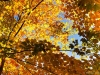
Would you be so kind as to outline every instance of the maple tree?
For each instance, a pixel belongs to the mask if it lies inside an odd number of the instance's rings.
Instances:
[[[75,75],[99,75],[100,73],[100,57],[98,53],[100,48],[99,41],[100,31],[99,33],[100,28],[99,24],[100,22],[100,18],[99,14],[100,10],[100,1],[98,0],[46,0],[0,0],[0,52],[0,75],[4,74],[7,75],[18,75],[18,74],[22,75],[26,74],[27,75]],[[79,44],[77,39],[76,39],[71,42],[69,42],[70,38],[68,41],[68,36],[72,35],[76,33],[82,37],[80,41],[82,41],[81,49]],[[87,58],[77,59],[75,57],[71,56],[72,57],[68,56],[65,52],[64,54],[63,51],[68,51],[76,53],[81,56],[87,56]],[[65,21],[63,23],[64,19],[70,21],[69,23]]]

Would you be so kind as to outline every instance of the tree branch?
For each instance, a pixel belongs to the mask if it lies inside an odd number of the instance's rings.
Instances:
[[[6,53],[4,54],[12,54],[21,53],[29,51],[34,51],[32,50],[24,50],[19,52],[18,52]],[[60,51],[68,51],[73,52],[70,50],[59,50]],[[9,48],[13,50],[15,49]],[[54,50],[54,51],[58,51],[58,50]],[[1,53],[3,53],[2,51]]]
[[[33,75],[31,71],[25,66],[24,67],[29,73]]]
[[[16,36],[22,28],[25,22],[25,19],[24,21],[20,27],[19,29],[14,36],[15,38]],[[43,1],[44,0],[41,0],[32,10],[32,11],[36,9]],[[27,15],[29,16],[31,12],[30,11]]]
[[[21,61],[18,63],[23,62],[24,62],[33,66],[36,65],[27,61],[23,61],[19,59],[13,58],[17,61]],[[59,75],[57,74],[56,74],[53,72],[43,68],[39,66],[37,67],[41,69],[42,69],[51,73],[55,75]]]
[[[25,22],[25,19],[19,29],[14,36],[15,38],[16,36],[19,32],[23,26]]]
[[[7,42],[9,39],[11,34],[18,23],[20,21],[16,22],[14,26],[10,32],[8,36]]]
[[[29,69],[25,66],[23,65],[24,68],[32,75],[33,75]],[[15,58],[15,60],[16,60],[16,59]],[[18,63],[18,60],[17,61]]]
[[[17,51],[18,50],[10,48],[4,47],[0,47],[0,50],[2,48],[6,49],[10,49],[17,52],[15,52],[7,53],[4,54],[12,54],[21,53],[27,51],[32,51],[34,50],[30,50],[26,49],[27,50],[23,49],[25,50],[18,52]],[[72,52],[72,50],[58,50],[61,51],[68,51]],[[57,50],[52,50],[55,51],[59,51]],[[0,52],[0,53],[4,53],[5,52]]]
[[[5,61],[5,57],[2,57],[1,61],[2,59],[1,63],[0,68],[0,75],[2,74],[3,69]]]
[[[22,15],[23,11],[19,14],[17,15],[21,15],[17,17],[19,17],[19,20],[15,23],[8,36],[7,42],[9,39],[11,34],[16,26],[20,21],[22,19]]]
[[[73,51],[71,50],[58,50],[61,51]]]

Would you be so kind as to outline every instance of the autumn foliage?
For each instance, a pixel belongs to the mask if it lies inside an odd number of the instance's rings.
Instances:
[[[0,75],[52,75],[100,75],[100,54],[99,56],[100,50],[99,52],[100,46],[100,24],[100,1],[98,0],[0,0]],[[77,37],[70,39],[68,38],[71,36],[76,34],[80,37],[81,35],[81,39],[74,39]]]

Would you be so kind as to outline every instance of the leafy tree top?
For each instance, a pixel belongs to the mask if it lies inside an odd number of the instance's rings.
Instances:
[[[100,18],[99,14],[100,10],[100,1],[98,0],[47,0],[0,0],[0,52],[0,65],[0,74],[5,74],[10,75],[14,74],[15,75],[21,74],[21,75],[25,74],[30,75],[37,75],[41,74],[42,75],[46,74],[51,75],[81,75],[79,74],[86,75],[100,75],[99,71],[100,69],[99,65],[100,60],[99,59],[100,57],[98,53],[99,52],[100,44],[99,46],[100,40],[100,36],[99,32],[100,28],[99,24],[100,22]],[[73,53],[77,53],[79,55],[83,57],[87,55],[88,55],[87,60],[82,58],[81,60],[78,60],[71,56],[71,57],[61,52],[63,51],[69,51]],[[77,39],[73,40],[70,44],[68,41],[68,36],[72,35],[76,33],[81,36],[83,38],[79,41],[82,41],[82,45],[80,46]],[[63,14],[60,16],[61,12]],[[69,23],[66,21],[70,21]],[[62,21],[67,20],[64,22]]]

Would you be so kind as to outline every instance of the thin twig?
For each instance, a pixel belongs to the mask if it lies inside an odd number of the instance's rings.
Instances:
[[[18,50],[11,48],[4,47],[0,47],[0,49],[4,48],[5,49],[9,49],[17,52],[6,53],[4,54],[11,54],[22,53],[26,51],[26,52],[29,51],[34,51],[32,50],[28,49],[30,50],[26,49],[27,50],[23,49],[25,50],[18,52],[17,53]],[[68,51],[72,52],[72,50],[52,50],[55,51],[62,51],[60,52],[64,51]],[[4,53],[5,52],[0,52],[0,53]]]
[[[14,36],[15,38],[16,36],[23,26],[25,22],[25,19],[19,29]]]
[[[13,54],[26,52],[32,51],[34,50],[25,50],[18,52],[6,53],[4,54]],[[72,52],[71,50],[59,50],[59,51],[67,51],[71,51]],[[57,49],[53,51],[58,51]],[[3,53],[2,51],[1,53]]]

